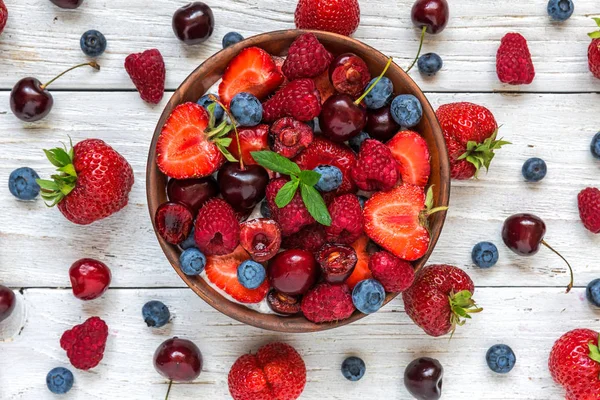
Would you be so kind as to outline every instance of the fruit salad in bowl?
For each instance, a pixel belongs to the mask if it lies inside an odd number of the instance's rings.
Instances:
[[[235,44],[212,56],[192,73],[175,92],[160,118],[150,147],[147,171],[147,191],[149,210],[160,245],[177,273],[197,294],[217,310],[244,323],[271,330],[291,332],[310,332],[346,325],[376,311],[412,284],[415,272],[425,264],[441,232],[449,199],[450,169],[442,131],[427,99],[406,73],[380,52],[354,39],[327,32],[292,30],[262,34]]]

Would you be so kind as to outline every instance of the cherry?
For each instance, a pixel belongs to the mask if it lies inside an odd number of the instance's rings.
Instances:
[[[447,0],[417,0],[414,4],[411,11],[411,19],[414,25],[421,29],[420,43],[417,54],[413,62],[406,71],[408,73],[414,66],[418,59],[422,49],[425,33],[436,34],[442,32],[446,26],[449,18],[449,8]]]
[[[70,279],[74,296],[81,300],[92,300],[100,297],[108,288],[111,281],[111,270],[103,263],[93,259],[85,258],[77,261],[70,267],[69,272]]]
[[[29,77],[23,78],[15,84],[10,94],[10,104],[13,114],[18,118],[26,122],[33,122],[43,119],[51,110],[54,102],[51,93],[46,88],[57,79],[72,70],[84,66],[90,66],[99,71],[100,67],[96,62],[89,62],[72,67],[63,72],[44,85],[37,78]]]
[[[157,210],[155,216],[155,226],[160,236],[168,243],[177,245],[184,241],[188,236],[192,228],[194,218],[190,209],[182,204],[171,202],[167,202],[160,205]]]
[[[346,94],[353,97],[359,97],[371,79],[371,75],[365,62],[359,57],[352,53],[345,53],[340,55],[331,63],[329,73],[332,84],[336,91],[342,94]]]
[[[170,380],[167,394],[165,400],[168,399],[169,394],[173,381],[180,382],[190,382],[197,378],[200,374],[202,369],[203,361],[202,355],[198,347],[191,341],[174,337],[163,342],[157,349],[154,354],[154,367],[160,374]]]
[[[256,262],[264,262],[274,257],[280,248],[282,239],[279,225],[274,220],[263,218],[258,218],[240,224],[240,244],[251,256]]]
[[[172,25],[174,32],[178,39],[189,45],[194,45],[202,43],[208,39],[212,35],[214,28],[214,17],[211,8],[206,4],[202,2],[194,2],[186,5],[178,9],[174,14],[172,20]]]
[[[567,260],[559,253],[550,246],[544,239],[546,231],[546,225],[542,219],[532,214],[522,213],[511,216],[505,220],[502,232],[502,237],[505,245],[515,253],[522,256],[531,256],[537,253],[540,249],[540,245],[543,245],[559,256],[567,265],[570,271],[570,282],[566,289],[568,293],[573,285],[573,272],[571,267]]]
[[[6,286],[0,285],[0,322],[6,319],[11,315],[15,308],[16,304],[16,298],[13,291]]]
[[[298,314],[301,310],[301,303],[299,297],[287,295],[276,290],[271,290],[267,296],[267,303],[272,310],[277,313],[284,316],[288,316]]]
[[[405,370],[404,379],[404,383],[408,391],[418,400],[435,400],[440,399],[442,392],[442,383],[444,371],[442,366],[438,360],[426,357],[422,357],[415,360],[410,363]]]
[[[266,187],[269,181],[269,176],[267,171],[261,166],[257,164],[242,167],[235,163],[227,163],[218,171],[217,180],[221,194],[226,201],[235,209],[239,211],[252,210],[265,196]]]
[[[205,202],[219,194],[219,188],[215,179],[211,176],[203,178],[180,180],[174,179],[170,179],[167,185],[167,193],[170,201],[181,203],[189,207],[193,214],[196,215]]]
[[[61,8],[66,9],[75,9],[79,7],[83,2],[85,0],[50,0],[52,3]]]
[[[333,284],[343,283],[353,272],[358,261],[358,258],[355,250],[351,247],[346,245],[332,244],[324,244],[316,254],[316,261],[320,264],[323,278],[326,281]]]
[[[268,273],[272,286],[280,292],[290,295],[298,295],[306,293],[314,284],[317,278],[317,266],[313,254],[305,250],[295,249],[290,249],[277,254],[269,263]]]
[[[379,109],[367,111],[367,123],[364,130],[373,138],[378,140],[384,142],[392,138],[401,128],[395,121],[392,116],[390,106],[386,106]]]

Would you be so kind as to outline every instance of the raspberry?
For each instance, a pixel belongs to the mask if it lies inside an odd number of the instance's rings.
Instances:
[[[394,293],[401,292],[409,288],[413,283],[415,274],[412,266],[410,262],[402,260],[385,251],[381,251],[372,255],[369,261],[369,267],[372,273],[373,277],[381,283],[386,291]]]
[[[268,185],[266,191],[266,197],[271,214],[272,219],[279,223],[283,236],[289,236],[299,231],[305,226],[315,223],[314,219],[309,213],[303,202],[299,191],[297,191],[290,203],[283,208],[279,208],[275,203],[275,197],[279,191],[288,181],[284,178],[278,178],[271,181]]]
[[[596,234],[600,233],[600,190],[596,188],[592,188],[588,187],[580,192],[578,196],[578,202],[580,217],[586,229]]]
[[[596,78],[600,79],[600,39],[593,39],[588,48],[588,60],[589,68],[592,73]]]
[[[496,61],[496,66],[498,78],[501,82],[513,85],[530,84],[533,80],[535,76],[535,72],[534,67],[528,47],[526,39],[518,33],[508,33],[502,38],[500,47],[497,52]]]
[[[317,76],[326,71],[331,63],[333,57],[318,40],[316,36],[312,33],[306,33],[298,37],[290,46],[288,51],[288,55],[282,67],[283,74],[290,80],[304,78],[312,78]]]
[[[347,244],[352,244],[363,234],[363,222],[362,209],[357,196],[352,194],[347,194],[334,198],[328,206],[328,210],[331,216],[332,221],[331,225],[325,228],[327,241],[332,243]]]
[[[303,298],[301,305],[302,311],[307,319],[316,323],[337,321],[343,320],[350,317],[355,309],[349,288],[346,284],[338,285],[333,285],[326,283],[321,283],[316,286],[307,293]]]
[[[272,122],[278,119],[288,116],[292,117],[297,120],[305,122],[310,121],[317,117],[321,111],[321,101],[319,92],[316,87],[315,82],[311,79],[300,79],[291,82],[281,89],[270,99],[263,104],[263,119],[268,122]]]
[[[277,120],[272,126],[270,132],[270,137],[271,149],[281,155],[287,158],[293,158],[305,149],[313,140],[313,130],[305,123],[301,122],[289,117]]]
[[[389,148],[379,141],[372,139],[366,139],[361,146],[357,162],[351,171],[351,176],[358,188],[367,191],[376,191],[374,190],[386,191],[392,189],[396,184],[399,178],[397,164]]]
[[[154,104],[158,104],[161,100],[164,94],[165,78],[166,72],[163,58],[158,49],[151,49],[142,53],[130,54],[125,61],[125,68],[140,94],[140,97],[145,101]]]
[[[98,365],[102,359],[108,335],[108,328],[105,322],[98,317],[91,317],[82,324],[74,326],[73,328],[64,332],[60,340],[61,347],[65,350],[72,365],[76,368],[84,370],[88,370]]]
[[[298,232],[284,239],[282,247],[288,249],[303,249],[313,253],[320,249],[326,242],[326,237],[324,227],[319,224],[314,224],[303,228],[303,229]]]
[[[234,211],[228,203],[221,199],[214,198],[206,202],[199,212],[195,224],[195,231],[194,238],[199,249],[207,256],[218,255],[224,255],[232,253],[239,244],[240,228],[237,217]]]

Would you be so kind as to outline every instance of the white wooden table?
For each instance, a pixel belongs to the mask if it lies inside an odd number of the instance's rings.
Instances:
[[[175,384],[172,399],[228,399],[227,374],[236,357],[269,341],[282,340],[295,345],[306,361],[309,376],[303,399],[410,399],[402,383],[403,369],[414,357],[437,357],[445,367],[444,399],[563,399],[563,391],[553,383],[545,364],[553,341],[569,329],[583,327],[600,330],[600,313],[585,302],[584,286],[600,274],[600,238],[585,231],[578,218],[576,195],[583,187],[598,185],[599,166],[588,151],[591,138],[600,128],[600,81],[593,78],[587,67],[588,32],[595,26],[589,16],[600,13],[598,0],[576,0],[575,16],[563,24],[551,23],[546,13],[546,1],[451,0],[451,20],[442,35],[426,37],[425,49],[442,55],[445,68],[434,79],[423,79],[416,70],[411,73],[435,107],[447,102],[470,101],[490,107],[502,127],[500,133],[514,144],[499,151],[489,174],[476,181],[454,183],[446,226],[430,262],[451,263],[467,270],[477,285],[476,299],[486,310],[456,332],[453,340],[429,338],[407,318],[398,299],[376,314],[346,327],[311,335],[283,335],[245,326],[213,310],[184,285],[163,256],[152,230],[145,199],[145,168],[148,146],[157,120],[171,93],[198,64],[220,49],[222,35],[234,29],[247,37],[265,31],[292,28],[296,0],[208,0],[216,16],[216,30],[210,42],[193,48],[178,43],[171,29],[171,14],[186,1],[170,0],[88,0],[78,11],[59,10],[47,0],[5,0],[10,14],[6,30],[0,38],[0,176],[4,186],[0,193],[0,282],[20,292],[18,299],[23,308],[2,328],[16,333],[0,345],[0,399],[54,399],[45,386],[45,375],[52,367],[70,365],[58,342],[62,332],[96,314],[109,324],[110,334],[103,362],[90,372],[74,370],[76,383],[66,399],[163,399],[168,384],[152,367],[152,354],[160,342],[173,335],[193,339],[203,352],[205,363],[201,376],[191,384]],[[136,182],[127,208],[115,216],[87,227],[71,225],[57,210],[48,210],[40,199],[32,203],[16,202],[5,187],[10,171],[26,164],[46,177],[53,171],[40,151],[67,139],[68,134],[76,141],[91,137],[103,138],[125,156],[134,168]],[[25,125],[10,113],[8,98],[14,82],[27,75],[46,80],[65,68],[85,59],[79,48],[79,36],[91,28],[101,30],[108,39],[108,50],[100,59],[101,73],[81,69],[52,85],[56,106],[46,120]],[[394,57],[399,65],[408,65],[416,49],[418,33],[410,23],[411,0],[362,0],[362,23],[355,37]],[[528,211],[542,216],[548,225],[547,241],[565,254],[575,268],[575,287],[570,295],[563,292],[568,280],[562,261],[545,249],[529,260],[512,255],[501,242],[500,231],[503,220],[512,213]],[[127,54],[157,47],[166,59],[168,92],[160,105],[153,107],[142,102],[122,66]],[[510,31],[519,31],[528,39],[537,74],[533,85],[518,87],[502,86],[495,75],[495,55],[501,36]],[[101,299],[84,303],[74,298],[69,288],[68,268],[77,258],[94,257],[107,263],[113,271],[113,286]],[[485,364],[485,351],[495,343],[508,343],[517,353],[517,366],[505,377],[492,373]],[[141,305],[153,298],[167,303],[174,317],[172,323],[160,330],[147,329],[141,318]],[[491,270],[478,270],[470,261],[471,247],[483,239],[497,243],[501,261]],[[532,156],[544,157],[550,169],[545,180],[535,185],[524,183],[520,172],[523,161]],[[358,383],[347,382],[338,371],[343,358],[354,353],[366,361],[368,374]]]

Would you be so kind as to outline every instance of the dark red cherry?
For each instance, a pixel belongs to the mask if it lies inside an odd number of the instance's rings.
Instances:
[[[348,277],[352,274],[358,261],[358,258],[356,252],[352,247],[345,245],[328,243],[321,247],[315,256],[321,268],[322,275],[325,281],[334,284],[344,283]]]
[[[100,297],[108,288],[111,281],[111,271],[104,263],[90,258],[85,258],[77,261],[70,267],[69,272],[70,279],[74,296],[81,300],[92,300]]]
[[[280,248],[282,239],[279,225],[273,220],[265,218],[257,218],[240,224],[240,244],[250,255],[256,262],[264,262],[274,257]]]
[[[269,176],[267,171],[260,165],[248,165],[241,169],[238,163],[227,163],[218,171],[217,180],[221,194],[224,200],[228,202],[233,208],[239,211],[244,211],[253,209],[265,196],[266,187],[269,181]]]
[[[83,2],[85,0],[50,0],[52,3],[61,8],[66,9],[75,9],[79,7]]]
[[[193,45],[202,43],[208,39],[212,34],[214,29],[214,17],[211,8],[206,4],[202,2],[192,2],[178,9],[174,14],[172,20],[172,25],[174,33],[180,40],[189,45]]]
[[[319,117],[319,125],[322,132],[328,139],[338,143],[346,141],[359,134],[365,126],[367,121],[367,114],[365,108],[360,105],[355,104],[355,100],[350,96],[342,94],[337,94],[328,98],[323,105],[321,113]]]
[[[276,290],[269,291],[267,298],[267,303],[272,310],[277,313],[286,316],[295,315],[301,311],[301,304],[299,296],[293,296],[287,295]]]
[[[442,394],[443,368],[439,361],[428,357],[423,357],[415,360],[410,363],[405,370],[404,377],[404,383],[408,391],[418,400],[439,400]]]
[[[290,295],[300,295],[305,293],[315,284],[317,277],[318,267],[313,254],[307,251],[298,249],[290,249],[277,254],[275,257],[270,260],[268,270],[268,275],[273,287],[280,292]]]
[[[431,34],[437,34],[444,30],[449,20],[449,6],[446,0],[417,0],[414,4],[411,11],[411,19],[414,25],[420,28],[426,27],[426,31]]]
[[[338,56],[330,65],[329,75],[333,86],[338,93],[346,94],[355,98],[360,96],[371,79],[371,76],[367,65],[363,59],[352,53],[345,53]]]
[[[183,204],[171,202],[167,202],[160,205],[157,210],[155,216],[155,225],[159,235],[168,243],[177,245],[184,241],[188,236],[192,228],[194,218],[190,209]]]
[[[202,355],[198,347],[191,341],[175,337],[165,341],[159,346],[154,354],[154,367],[161,375],[173,381],[180,382],[190,382],[197,378],[200,374],[202,369],[203,361]]]
[[[167,185],[167,193],[170,201],[181,203],[189,207],[193,214],[196,215],[204,203],[211,198],[216,197],[219,193],[219,188],[215,179],[211,176],[202,178],[181,180],[174,179],[170,179]]]
[[[0,285],[0,322],[6,319],[11,315],[15,308],[16,304],[16,298],[13,291],[6,286]]]
[[[373,138],[378,140],[384,142],[392,138],[400,129],[400,127],[393,118],[390,110],[390,106],[386,106],[379,109],[367,111],[367,123],[364,130]]]

